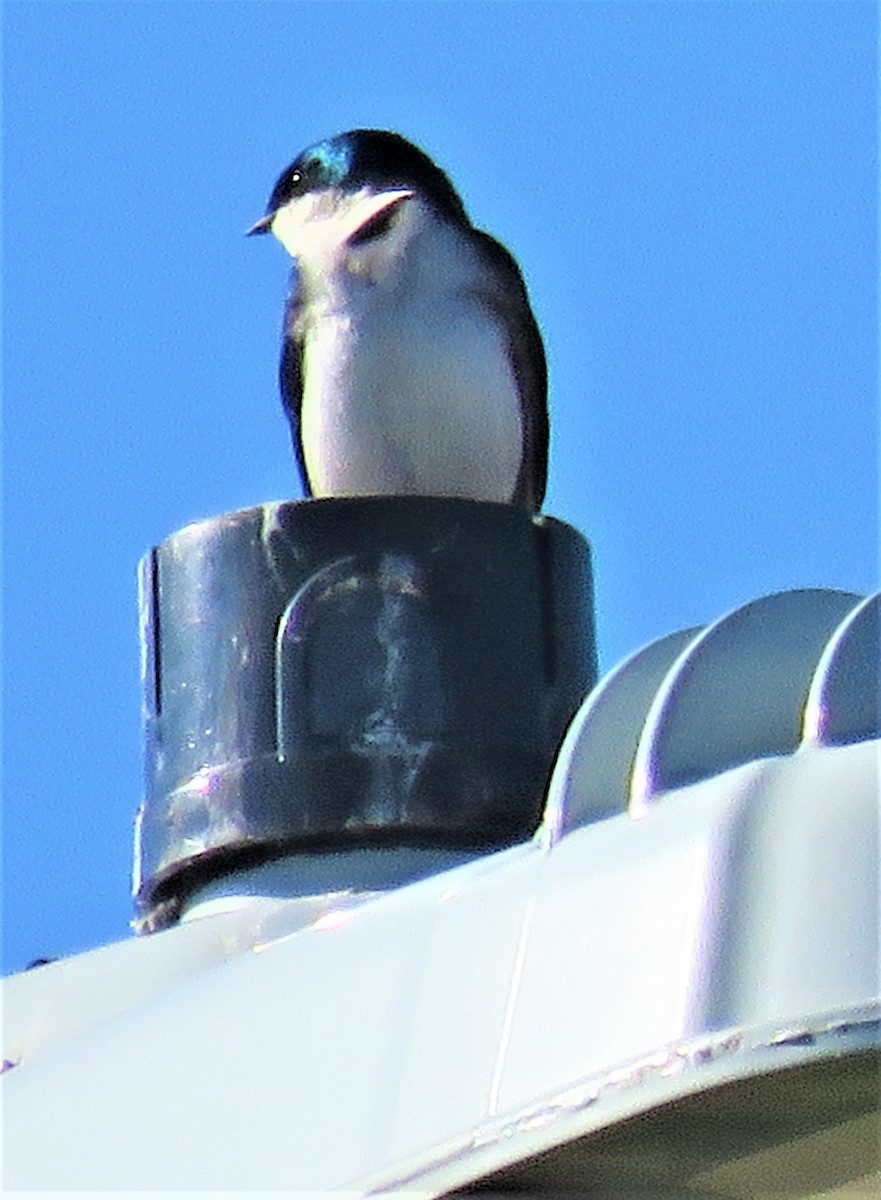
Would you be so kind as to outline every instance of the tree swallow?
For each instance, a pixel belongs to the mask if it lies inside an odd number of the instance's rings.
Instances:
[[[380,495],[454,496],[540,508],[545,493],[548,435],[546,362],[542,342],[518,265],[501,243],[471,224],[461,200],[446,174],[421,150],[396,133],[361,128],[323,141],[305,150],[278,178],[264,216],[247,233],[273,233],[296,262],[285,314],[279,382],[306,494],[317,497]]]

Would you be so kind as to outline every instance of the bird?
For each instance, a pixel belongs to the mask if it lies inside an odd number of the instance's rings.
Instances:
[[[548,453],[547,370],[543,341],[518,264],[501,242],[472,224],[451,179],[422,149],[394,131],[364,128],[332,136],[307,148],[282,172],[273,188],[264,214],[246,234],[273,234],[295,261],[284,314],[279,384],[305,494],[313,498],[409,495],[462,498],[520,506],[538,513],[545,495]]]

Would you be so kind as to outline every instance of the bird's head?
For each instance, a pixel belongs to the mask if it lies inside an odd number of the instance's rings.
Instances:
[[[380,239],[392,230],[408,201],[418,197],[442,219],[455,224],[469,224],[463,204],[447,176],[423,151],[396,133],[381,130],[359,129],[335,136],[305,149],[281,174],[270,195],[265,215],[246,232],[250,235],[272,232],[296,260],[323,244],[354,248]]]

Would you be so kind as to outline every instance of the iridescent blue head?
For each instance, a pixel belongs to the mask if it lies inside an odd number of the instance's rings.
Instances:
[[[463,204],[447,175],[419,148],[398,134],[385,130],[359,129],[341,134],[313,145],[301,153],[280,176],[269,198],[265,215],[248,233],[266,233],[270,229],[273,216],[290,201],[300,196],[333,188],[348,193],[355,193],[366,187],[379,191],[397,188],[409,188],[421,194],[441,216],[454,223],[469,223]]]

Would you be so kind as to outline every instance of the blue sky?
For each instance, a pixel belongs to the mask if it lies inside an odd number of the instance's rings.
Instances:
[[[276,386],[278,332],[289,264],[275,242],[244,239],[281,168],[316,138],[363,124],[395,128],[422,144],[456,180],[473,219],[509,245],[523,267],[550,361],[552,456],[546,511],[579,527],[593,543],[602,670],[647,641],[781,588],[834,585],[865,593],[877,586],[877,6],[864,2],[410,3],[390,2],[65,3],[8,0],[3,6],[4,650],[3,971],[20,969],[31,957],[69,954],[127,935],[132,824],[141,789],[136,564],[149,547],[192,520],[299,492]]]

